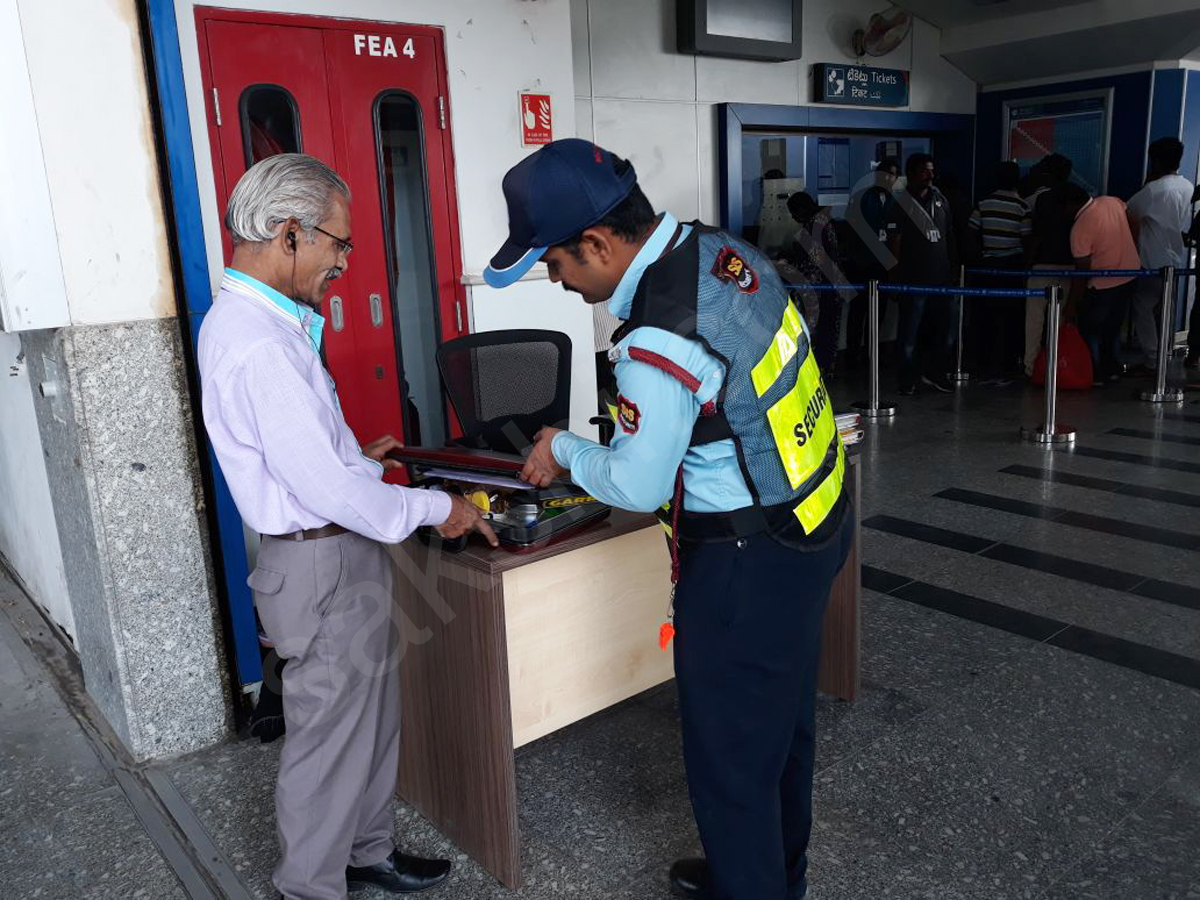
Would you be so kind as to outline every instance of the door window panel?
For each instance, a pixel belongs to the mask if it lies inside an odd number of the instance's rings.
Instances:
[[[244,90],[239,99],[239,111],[242,129],[244,156],[247,169],[260,160],[282,153],[301,152],[299,115],[294,98],[286,89],[275,85],[253,85]]]
[[[425,166],[425,154],[419,106],[413,97],[399,91],[382,95],[376,102],[375,123],[381,185],[382,214],[395,326],[407,399],[407,442],[440,445],[447,437],[445,414],[435,354],[440,342]]]

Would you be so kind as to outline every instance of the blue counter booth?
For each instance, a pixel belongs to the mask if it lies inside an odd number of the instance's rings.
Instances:
[[[932,152],[941,175],[953,177],[970,195],[974,177],[975,116],[969,115],[814,106],[783,106],[729,103],[718,106],[721,226],[737,235],[757,225],[753,220],[762,198],[753,195],[763,176],[776,168],[788,179],[787,190],[804,189],[820,202],[837,210],[870,174],[872,164],[884,155],[900,155],[902,170],[905,159],[914,152]]]

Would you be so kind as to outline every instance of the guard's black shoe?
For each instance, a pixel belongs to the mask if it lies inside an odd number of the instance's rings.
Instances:
[[[388,858],[372,866],[362,867],[348,866],[346,870],[347,890],[352,893],[373,886],[392,893],[416,893],[435,886],[447,878],[451,868],[450,860],[426,859],[405,854],[395,849]]]
[[[686,858],[675,861],[670,870],[669,877],[672,891],[679,897],[702,900],[709,897],[709,868],[705,858]],[[806,892],[798,896],[803,900],[811,895]]]
[[[669,878],[672,891],[677,895],[686,898],[704,898],[708,897],[709,877],[709,871],[706,859],[702,858],[684,858],[676,861],[671,867],[669,874]]]
[[[903,396],[913,396],[916,392],[917,386],[917,382],[915,379],[910,381],[900,381],[898,388],[898,393]]]

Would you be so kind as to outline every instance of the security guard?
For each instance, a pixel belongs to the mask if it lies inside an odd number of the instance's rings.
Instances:
[[[843,486],[845,457],[803,321],[768,261],[754,248],[719,230],[654,212],[639,187],[631,164],[584,140],[552,142],[514,167],[503,180],[511,234],[485,274],[497,288],[513,283],[541,259],[552,279],[592,303],[604,302],[624,324],[613,337],[617,427],[608,448],[558,429],[543,429],[530,453],[522,476],[539,487],[564,474],[605,503],[637,511],[660,510],[670,533],[675,589],[674,622],[663,625],[663,645],[672,637],[690,797],[707,859],[680,860],[671,868],[671,885],[684,896],[732,900],[796,900],[805,896],[814,749],[816,675],[821,624],[832,582],[848,555],[853,518]]]

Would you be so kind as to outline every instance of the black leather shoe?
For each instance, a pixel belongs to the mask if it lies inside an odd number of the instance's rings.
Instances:
[[[416,893],[433,887],[445,880],[452,868],[449,860],[426,859],[405,854],[395,849],[388,858],[372,866],[364,867],[348,866],[346,870],[347,890],[352,893],[373,886],[392,893]]]
[[[709,897],[709,868],[705,858],[686,858],[675,861],[670,870],[669,877],[672,892],[684,898],[704,900]],[[802,900],[810,897],[809,891],[800,896]]]
[[[672,891],[677,895],[686,898],[708,898],[709,878],[709,871],[706,859],[702,858],[684,858],[676,861],[671,867],[669,874],[669,878]]]

